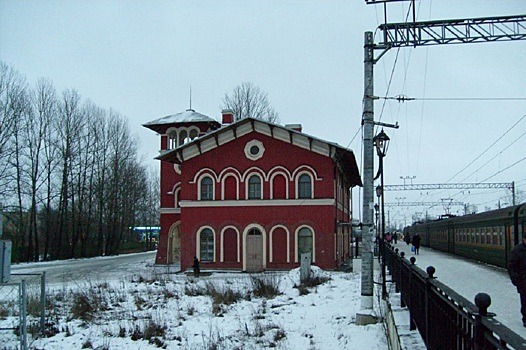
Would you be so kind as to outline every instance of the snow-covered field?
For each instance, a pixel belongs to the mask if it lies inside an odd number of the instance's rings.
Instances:
[[[153,267],[151,261],[137,267],[135,274],[116,273],[113,277],[81,283],[56,283],[48,286],[48,301],[51,307],[49,320],[56,335],[32,341],[31,349],[154,349],[158,348],[177,349],[258,349],[266,348],[295,349],[387,349],[384,325],[356,326],[355,315],[360,309],[360,273],[326,272],[313,266],[312,279],[324,282],[316,286],[299,288],[299,269],[284,273],[269,273],[252,275],[240,273],[215,273],[196,278]],[[273,288],[277,290],[277,296],[272,296]]]

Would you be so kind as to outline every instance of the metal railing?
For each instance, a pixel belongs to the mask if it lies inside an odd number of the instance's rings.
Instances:
[[[397,292],[401,297],[401,306],[408,308],[410,316],[410,330],[418,329],[428,349],[432,350],[453,349],[461,350],[526,349],[526,340],[505,326],[493,319],[494,314],[487,312],[492,300],[487,294],[479,293],[475,298],[475,305],[447,286],[434,278],[435,268],[431,266],[427,268],[425,272],[415,265],[416,260],[413,256],[409,261],[405,257],[405,253],[398,254],[398,250],[386,244],[385,255],[386,263],[390,273]]]

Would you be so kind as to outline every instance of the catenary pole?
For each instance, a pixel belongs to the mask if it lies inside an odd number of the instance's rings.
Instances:
[[[364,39],[364,83],[363,112],[362,119],[364,136],[363,137],[363,148],[364,152],[363,157],[363,207],[362,218],[363,222],[362,237],[362,242],[363,246],[362,255],[361,296],[361,309],[356,316],[356,323],[359,325],[365,325],[375,323],[376,319],[373,314],[373,247],[374,227],[372,222],[374,205],[373,184],[374,151],[373,146],[374,120],[374,105],[373,101],[374,91],[374,79],[373,75],[374,55],[374,38],[372,32],[365,32]]]
[[[362,255],[361,308],[356,317],[356,323],[363,325],[376,322],[372,313],[373,301],[373,226],[372,222],[374,203],[373,190],[374,186],[373,179],[374,156],[373,152],[374,114],[374,90],[373,67],[375,62],[390,49],[395,47],[437,45],[463,43],[526,40],[526,15],[485,18],[416,22],[414,6],[414,0],[410,0],[413,7],[413,21],[404,23],[387,23],[387,15],[385,14],[385,24],[378,27],[383,33],[383,43],[375,47],[373,32],[365,32],[364,39],[364,82],[363,113],[362,117],[364,150],[363,159],[363,229],[362,233],[363,247]],[[405,0],[365,0],[371,4]],[[374,49],[383,49],[382,53],[375,59],[374,55]],[[378,121],[378,125],[384,125]],[[386,8],[384,3],[384,12]]]

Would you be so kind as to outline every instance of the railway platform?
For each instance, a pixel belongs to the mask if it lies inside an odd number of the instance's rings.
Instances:
[[[442,282],[473,303],[476,294],[483,292],[491,296],[491,304],[488,311],[496,314],[495,319],[526,339],[526,328],[522,326],[519,295],[510,280],[506,269],[501,268],[456,256],[424,247],[421,247],[418,255],[411,251],[411,246],[401,240],[392,246],[400,252],[404,252],[407,259],[413,256],[416,258],[416,265],[425,271],[428,266],[433,266],[436,270],[435,277]]]

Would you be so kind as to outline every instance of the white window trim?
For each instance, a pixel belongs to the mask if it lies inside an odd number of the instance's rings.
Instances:
[[[225,233],[227,229],[232,229],[236,232],[237,240],[237,258],[236,262],[239,263],[240,261],[240,250],[241,252],[240,245],[240,235],[239,230],[234,226],[230,225],[225,227],[221,230],[220,237],[220,262],[224,262],[224,233]]]
[[[248,233],[250,230],[255,228],[259,230],[262,234],[263,246],[263,269],[266,269],[266,254],[267,256],[266,247],[266,240],[267,242],[266,232],[262,226],[258,224],[254,223],[253,223],[251,224],[250,224],[244,229],[243,234],[243,243],[242,241],[243,257],[242,270],[246,272],[246,253],[247,251],[246,240]]]
[[[178,147],[179,134],[177,128],[173,127],[171,127],[166,131],[167,143],[167,148],[168,150],[173,149]],[[170,141],[171,140],[170,135],[171,132],[175,132],[175,145],[173,148]]]
[[[309,176],[311,183],[311,194],[310,198],[300,198],[303,199],[313,199],[314,197],[314,177],[312,173],[308,171],[304,171],[297,173],[295,177],[295,198],[300,200],[299,195],[299,178],[303,175],[305,174]]]
[[[234,177],[236,181],[236,200],[238,200],[240,199],[239,194],[239,188],[240,180],[236,174],[232,172],[233,173],[227,173],[222,176],[221,181],[221,200],[225,200],[225,182],[228,177]]]
[[[286,234],[287,258],[287,263],[290,263],[290,233],[286,226],[282,225],[275,225],[271,230],[269,236],[269,262],[272,263],[273,261],[273,253],[274,255],[273,248],[273,235],[275,230],[279,228],[281,228],[285,230]]]
[[[315,231],[311,226],[307,225],[301,225],[296,229],[295,234],[295,244],[294,248],[295,262],[298,263],[299,261],[298,247],[299,239],[299,231],[304,228],[308,228],[312,233],[313,248],[312,255],[312,263],[316,262],[316,235]]]
[[[283,172],[279,171],[281,172],[276,172],[271,175],[270,180],[270,199],[274,199],[273,194],[274,196],[274,184],[273,182],[275,177],[280,175],[284,177],[285,178],[286,194],[286,198],[284,199],[289,199],[289,178],[285,172]]]
[[[244,149],[245,155],[249,160],[255,161],[263,157],[263,156],[265,152],[265,148],[262,142],[254,139],[250,141],[246,144]],[[250,151],[253,146],[257,146],[261,152],[257,153],[259,154],[253,155]]]
[[[213,251],[213,260],[210,262],[216,262],[216,237],[215,232],[213,228],[209,226],[201,226],[197,232],[196,239],[196,252],[195,256],[198,257],[198,258],[201,263],[200,246],[200,236],[202,231],[206,229],[210,229],[212,231],[213,237],[214,248]],[[205,261],[208,262],[210,261]]]
[[[215,182],[216,184],[214,177],[209,174],[205,174],[201,175],[197,183],[198,184],[197,188],[198,192],[198,200],[203,200],[201,194],[201,183],[202,181],[205,177],[209,177],[212,181],[212,199],[210,200],[214,201],[215,199]]]
[[[249,174],[246,178],[245,185],[245,199],[248,200],[262,200],[264,197],[264,180],[262,175],[256,172],[254,172]],[[260,198],[256,198],[250,199],[249,196],[249,183],[250,179],[252,176],[256,176],[260,178],[261,189]]]

